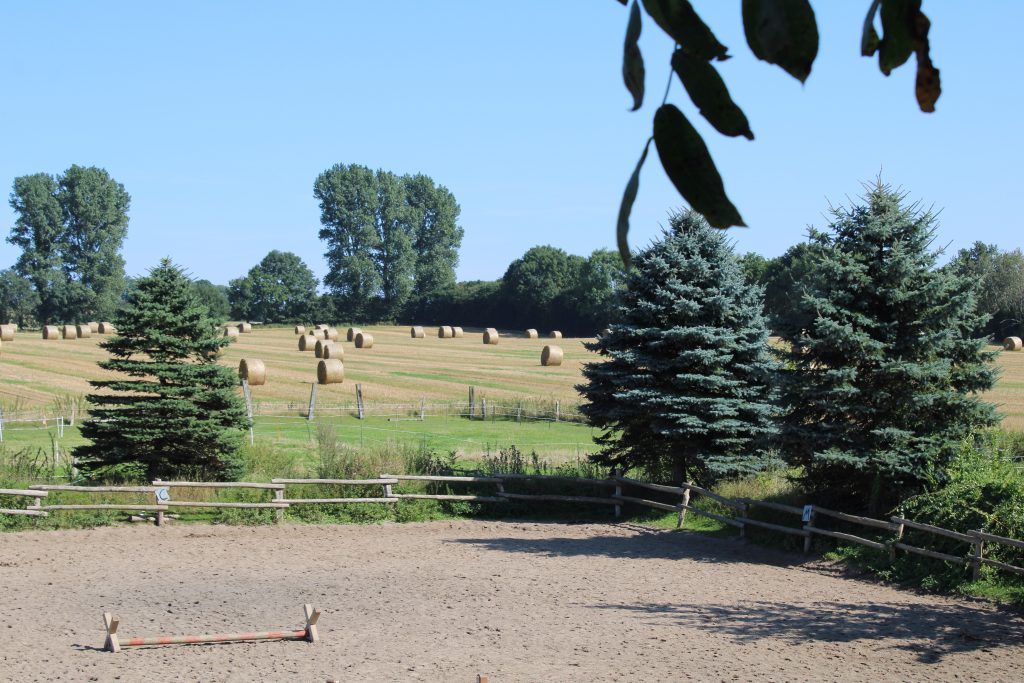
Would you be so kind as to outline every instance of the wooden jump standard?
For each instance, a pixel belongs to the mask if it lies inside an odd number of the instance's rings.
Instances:
[[[104,624],[107,632],[104,649],[113,652],[118,652],[124,647],[154,646],[159,645],[219,643],[267,640],[305,640],[312,643],[319,642],[317,623],[321,612],[306,603],[303,610],[307,621],[303,629],[226,634],[171,636],[140,637],[120,640],[118,636],[119,617],[113,616],[108,611],[103,614]]]

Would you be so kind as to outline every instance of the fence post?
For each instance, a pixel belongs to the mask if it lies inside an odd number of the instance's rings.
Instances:
[[[284,514],[284,508],[275,508],[275,523],[279,524],[283,522]],[[274,498],[275,502],[282,501],[284,500],[284,489],[274,489]]]
[[[474,417],[475,407],[475,389],[473,386],[469,386],[468,391],[468,403],[469,407],[468,412],[468,416],[471,421]]]
[[[810,553],[812,542],[812,534],[808,527],[814,527],[814,524],[816,513],[813,505],[807,505],[805,508],[805,519],[802,520],[805,522],[804,553]]]
[[[742,503],[743,507],[739,508],[741,520],[741,524],[739,534],[739,538],[745,538],[746,527],[746,523],[744,521],[748,516],[748,507],[746,503]]]
[[[683,494],[682,501],[679,508],[677,523],[677,528],[682,528],[685,521],[685,517],[690,498],[690,489],[685,487]]]
[[[3,443],[3,410],[1,406],[0,409],[0,443]]]
[[[558,422],[560,417],[560,401],[556,399],[555,406],[555,422]]]
[[[521,399],[518,403],[517,408],[517,415],[516,419],[517,423],[521,423],[522,411],[522,402]]]
[[[423,421],[425,420],[425,398],[421,398],[420,405],[420,420]]]
[[[63,438],[64,434],[64,420],[63,416],[58,416],[58,438]]]
[[[363,420],[365,416],[361,385],[360,383],[357,383],[355,387],[356,393],[357,409],[358,419]]]
[[[484,396],[481,400],[482,420],[486,421],[487,417],[487,401]]]
[[[896,544],[900,543],[906,526],[901,522],[897,520],[901,519],[897,517],[891,517],[890,521],[898,526],[896,527],[894,540],[889,545],[889,550],[890,562],[895,562],[897,556],[896,549],[897,551]]]
[[[622,491],[621,481],[618,479],[619,475],[619,471],[617,468],[612,470],[612,476],[616,481],[614,496],[617,497],[621,497]],[[621,515],[621,505],[617,503],[614,507],[614,516],[618,519]]]
[[[316,394],[317,387],[316,383],[311,382],[311,391],[310,395],[308,411],[307,416],[307,420],[312,421],[314,417],[315,410]]]
[[[970,533],[975,539],[971,546],[973,551],[971,559],[972,573],[972,581],[977,581],[980,576],[980,569],[982,562],[984,541],[981,537],[976,535],[974,531]]]

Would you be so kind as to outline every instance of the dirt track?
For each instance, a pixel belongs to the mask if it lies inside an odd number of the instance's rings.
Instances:
[[[834,575],[818,566],[791,565],[801,559],[733,541],[622,526],[457,521],[425,524],[350,526],[103,528],[88,531],[0,534],[0,680],[251,681],[397,680],[474,681],[477,673],[489,674],[491,682],[553,680],[849,681],[928,680],[1019,681],[1024,673],[1024,619],[985,605],[919,595]],[[322,607],[321,643],[277,642],[133,649],[116,654],[103,652],[102,611],[120,614],[122,636],[206,633],[301,626],[304,601]]]

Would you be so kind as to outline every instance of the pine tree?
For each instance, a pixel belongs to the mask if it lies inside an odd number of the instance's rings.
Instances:
[[[93,386],[107,391],[89,395],[90,418],[82,424],[81,434],[92,443],[76,448],[74,454],[83,472],[101,476],[116,470],[120,476],[144,475],[147,479],[193,476],[229,479],[240,475],[237,454],[247,422],[244,405],[236,390],[237,378],[229,368],[216,364],[216,358],[230,340],[218,334],[217,323],[208,316],[207,308],[196,296],[191,280],[166,258],[148,276],[138,280],[123,311],[113,318],[118,334],[100,344],[112,357],[99,363],[100,367],[127,375],[126,379],[92,381]]]
[[[995,409],[975,395],[994,385],[993,354],[984,351],[985,340],[972,338],[983,316],[976,312],[971,281],[935,267],[939,252],[929,250],[935,234],[935,215],[905,202],[905,195],[879,182],[868,187],[864,205],[833,209],[828,233],[811,231],[816,261],[804,283],[803,300],[794,303],[800,310],[790,319],[804,323],[780,330],[787,347],[781,395],[785,416],[781,435],[783,454],[791,464],[802,468],[805,487],[834,501],[865,507],[874,514],[927,484],[939,483],[961,440],[976,429],[997,424]]]
[[[722,475],[748,473],[772,463],[761,447],[773,431],[773,409],[769,381],[774,365],[768,347],[761,288],[748,286],[724,233],[711,228],[699,214],[689,211],[673,216],[661,239],[634,257],[619,308],[619,321],[587,348],[604,356],[606,360],[586,364],[582,370],[587,383],[576,386],[586,401],[581,408],[591,424],[605,431],[597,440],[605,448],[592,459],[601,464],[645,471],[652,477],[706,482]]]

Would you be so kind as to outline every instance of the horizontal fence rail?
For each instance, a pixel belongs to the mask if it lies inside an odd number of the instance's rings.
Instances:
[[[28,489],[0,489],[0,496],[32,498],[34,502],[22,508],[0,508],[0,514],[45,517],[52,511],[100,510],[156,512],[156,524],[163,524],[165,512],[173,508],[234,508],[274,510],[276,521],[283,521],[285,509],[298,505],[393,504],[403,500],[471,501],[504,504],[514,501],[536,501],[612,505],[618,517],[624,504],[628,504],[677,513],[677,528],[683,525],[687,511],[739,529],[742,537],[750,527],[804,538],[804,552],[811,550],[813,536],[822,536],[887,552],[894,561],[899,551],[971,568],[973,578],[977,580],[982,565],[1024,576],[1024,568],[984,556],[986,544],[1024,549],[1024,541],[977,530],[959,532],[898,517],[881,520],[810,505],[801,507],[766,501],[727,498],[691,483],[673,486],[648,482],[616,475],[603,479],[531,474],[498,474],[486,476],[414,475],[381,474],[378,478],[350,479],[309,478],[281,478],[266,482],[199,482],[154,480],[150,486],[83,486],[48,484],[31,485]],[[43,503],[51,492],[82,494],[128,494],[154,496],[153,502]],[[207,489],[270,491],[272,499],[248,502],[230,502],[178,497],[184,493],[195,493]],[[506,490],[508,486],[527,482],[543,482],[611,490],[607,495],[574,495],[566,493],[525,493]],[[908,529],[954,540],[966,545],[962,556],[906,543],[903,536]],[[364,495],[316,497],[289,495],[289,489],[302,486],[366,487]],[[463,493],[397,492],[393,489],[406,483],[477,486],[489,487],[486,491]],[[822,526],[821,520],[825,518],[886,533],[890,537],[880,541]],[[750,518],[750,511],[760,508],[794,516],[794,526]],[[731,515],[715,512],[693,504],[695,495],[731,511]]]

